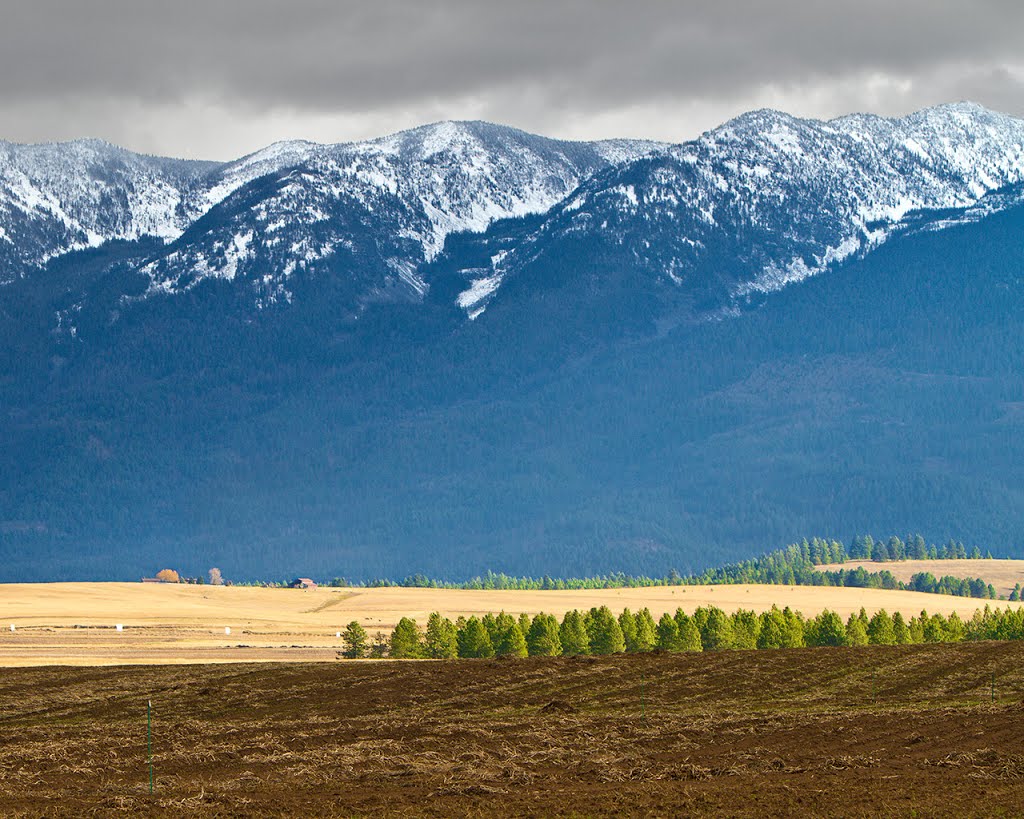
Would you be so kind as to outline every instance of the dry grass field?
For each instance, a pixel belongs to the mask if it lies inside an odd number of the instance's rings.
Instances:
[[[607,815],[790,816],[1020,816],[1024,799],[1024,642],[544,659],[133,667],[7,669],[0,676],[0,804],[4,816],[584,816]],[[146,701],[152,699],[155,792],[147,792]]]
[[[335,634],[353,619],[361,622],[371,634],[390,631],[402,615],[414,618],[422,625],[434,609],[450,617],[505,611],[513,614],[545,611],[561,616],[569,609],[608,605],[615,611],[649,607],[656,619],[665,611],[714,604],[728,611],[742,608],[763,611],[773,604],[788,605],[811,616],[828,607],[845,616],[863,607],[872,612],[880,608],[912,615],[926,609],[932,613],[971,615],[984,601],[940,595],[866,589],[742,585],[574,591],[488,591],[399,588],[301,590],[128,583],[55,583],[0,585],[0,666],[75,664],[79,665],[271,661],[334,661],[341,646]],[[124,625],[123,633],[114,630],[115,623]]]
[[[871,572],[888,570],[900,581],[909,581],[912,576],[920,572],[930,572],[937,577],[948,576],[970,579],[979,577],[993,585],[998,593],[1007,597],[1017,583],[1024,585],[1024,560],[1004,559],[958,559],[954,560],[912,560],[878,563],[870,561],[856,560],[840,564],[830,564],[819,566],[820,569],[834,571],[841,568],[850,569],[860,566]]]

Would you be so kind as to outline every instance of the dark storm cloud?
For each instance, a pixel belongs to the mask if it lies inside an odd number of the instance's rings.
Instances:
[[[868,106],[887,114],[963,96],[1019,114],[1024,108],[1020,71],[1024,42],[1024,3],[894,0],[679,3],[662,2],[410,0],[366,3],[254,0],[147,2],[120,0],[8,2],[0,32],[0,136],[22,139],[65,138],[72,127],[143,147],[228,147],[248,128],[277,130],[286,118],[292,130],[333,130],[336,140],[416,124],[417,119],[477,115],[544,132],[584,137],[593,129],[626,128],[631,134],[670,139],[680,128],[712,125],[701,120],[776,101],[802,115],[830,115]],[[250,147],[268,140],[253,134]]]

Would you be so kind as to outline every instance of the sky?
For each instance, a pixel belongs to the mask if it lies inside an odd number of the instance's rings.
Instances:
[[[1006,113],[1024,116],[1024,4],[1017,0],[765,0],[698,2],[678,0],[280,0],[3,0],[0,30],[0,139],[32,143],[94,136],[148,154],[227,160],[285,138],[335,143],[368,138],[443,119],[483,119],[554,137],[580,139],[623,137],[683,142],[746,110],[769,107],[820,119],[864,110],[893,117],[938,103],[970,100]]]

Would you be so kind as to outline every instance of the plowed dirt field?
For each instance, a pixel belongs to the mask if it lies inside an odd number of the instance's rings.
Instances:
[[[332,663],[5,669],[0,676],[0,814],[7,816],[281,816],[816,815],[1012,816],[1024,809],[1024,642],[968,644],[489,661],[400,662],[342,661]],[[153,701],[154,794],[149,795],[146,742],[146,700]]]

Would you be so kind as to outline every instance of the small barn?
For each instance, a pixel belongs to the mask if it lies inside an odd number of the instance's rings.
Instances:
[[[313,589],[317,588],[317,584],[312,579],[306,578],[295,578],[289,585],[290,588],[305,589]]]

